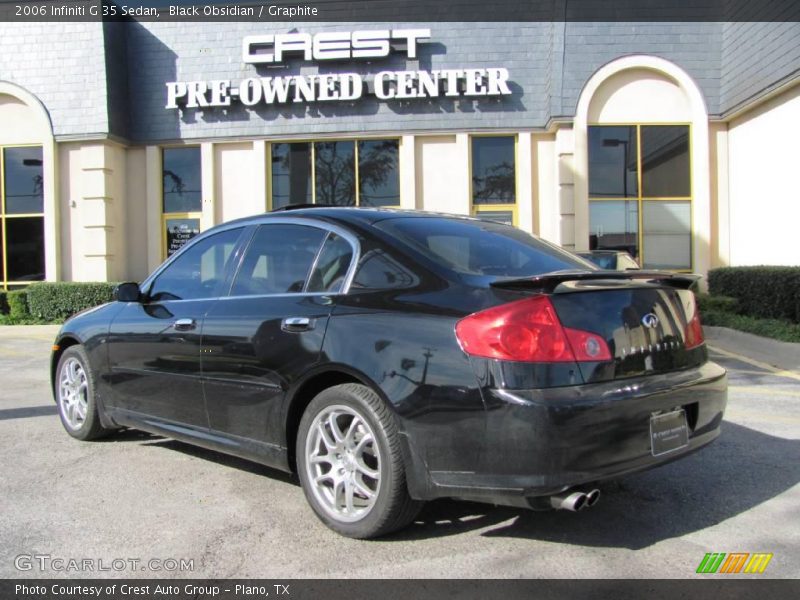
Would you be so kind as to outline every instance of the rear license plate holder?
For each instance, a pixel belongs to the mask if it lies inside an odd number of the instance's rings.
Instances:
[[[689,445],[688,434],[688,428],[685,410],[681,409],[655,415],[651,415],[650,422],[651,452],[653,456],[661,456],[684,448]]]

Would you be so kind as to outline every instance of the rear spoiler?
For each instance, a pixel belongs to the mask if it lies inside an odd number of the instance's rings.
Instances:
[[[587,271],[579,270],[561,270],[530,277],[511,279],[501,279],[493,282],[489,285],[498,288],[529,291],[534,290],[546,293],[551,293],[561,284],[566,282],[614,280],[619,281],[643,280],[647,282],[656,283],[680,289],[690,289],[701,279],[700,275],[651,270],[649,271],[641,270],[619,271],[607,270]]]

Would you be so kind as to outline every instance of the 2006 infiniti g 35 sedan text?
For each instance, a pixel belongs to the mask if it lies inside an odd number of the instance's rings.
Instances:
[[[378,536],[407,525],[426,499],[450,497],[536,508],[579,509],[597,502],[596,482],[659,465],[703,447],[718,436],[727,396],[725,370],[709,361],[691,285],[695,276],[650,271],[606,272],[563,250],[509,226],[462,217],[388,210],[316,207],[277,212],[226,223],[196,237],[141,284],[119,285],[115,301],[75,316],[59,332],[52,357],[53,389],[64,427],[71,436],[87,441],[122,427],[137,428],[297,472],[310,507],[325,524],[343,535],[361,538]]]

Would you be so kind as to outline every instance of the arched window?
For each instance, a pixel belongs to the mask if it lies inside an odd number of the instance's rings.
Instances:
[[[709,263],[710,203],[708,156],[708,123],[704,100],[695,83],[677,66],[663,59],[647,56],[628,56],[612,62],[598,70],[586,84],[579,100],[575,121],[575,201],[576,244],[578,248],[626,250],[637,259],[642,267],[686,271],[706,271]]]
[[[53,182],[53,139],[49,116],[40,102],[28,92],[11,83],[0,82],[0,289],[16,289],[36,281],[56,278],[56,255],[57,239]]]

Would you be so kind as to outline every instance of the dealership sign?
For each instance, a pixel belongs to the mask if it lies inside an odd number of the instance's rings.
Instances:
[[[273,104],[339,101],[356,101],[369,93],[382,100],[446,97],[480,97],[510,95],[508,70],[500,67],[458,69],[380,71],[372,76],[365,76],[355,72],[257,77],[246,78],[237,83],[225,80],[167,82],[167,109],[175,109],[181,106],[189,108],[226,107],[237,101],[246,106]],[[373,60],[388,57],[393,51],[403,53],[410,59],[416,59],[419,42],[430,38],[430,29],[400,29],[341,32],[271,34],[246,36],[242,45],[242,60],[248,64],[277,64],[300,58],[307,61]]]

